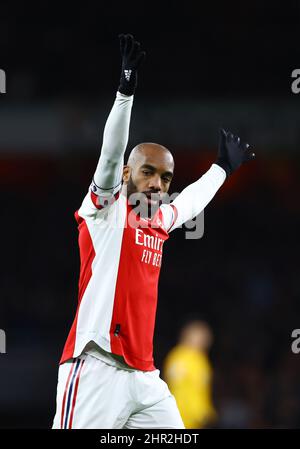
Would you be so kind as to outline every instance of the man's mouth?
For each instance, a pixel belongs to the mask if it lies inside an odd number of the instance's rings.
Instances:
[[[160,195],[156,193],[144,192],[145,197],[146,196],[148,204],[157,204],[160,200]]]

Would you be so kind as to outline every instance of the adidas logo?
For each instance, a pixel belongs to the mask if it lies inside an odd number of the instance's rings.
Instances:
[[[130,77],[131,77],[132,70],[124,70],[125,78],[127,81],[130,81]]]

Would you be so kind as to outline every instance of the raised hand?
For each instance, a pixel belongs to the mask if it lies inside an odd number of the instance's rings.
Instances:
[[[118,89],[121,93],[129,96],[134,94],[137,83],[137,71],[140,65],[145,57],[145,51],[141,51],[141,46],[139,42],[135,40],[133,36],[129,34],[119,34],[120,43],[120,47],[122,60],[122,67],[121,71],[120,84]]]
[[[255,154],[250,148],[249,143],[243,143],[238,136],[234,135],[230,132],[226,132],[222,127],[220,130],[218,153],[216,163],[223,168],[226,172],[227,176],[231,175],[235,170],[239,168],[242,164],[255,158]]]

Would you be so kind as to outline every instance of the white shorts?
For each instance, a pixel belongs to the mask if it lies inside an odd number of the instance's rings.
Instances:
[[[159,377],[160,371],[157,369],[153,371],[141,371],[137,370],[131,371],[117,368],[87,354],[83,355],[59,366],[58,378],[56,410],[52,429],[69,429],[73,428],[96,429],[181,429],[185,428],[174,397],[171,393],[166,383]]]

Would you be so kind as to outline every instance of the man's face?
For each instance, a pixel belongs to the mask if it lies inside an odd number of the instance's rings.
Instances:
[[[149,217],[154,215],[162,201],[165,194],[168,192],[173,175],[174,169],[174,163],[173,158],[170,152],[162,150],[158,151],[154,151],[151,146],[143,149],[131,166],[128,165],[124,167],[123,179],[127,189],[127,196],[129,203],[135,206],[139,203],[139,207],[142,211],[140,215]]]

